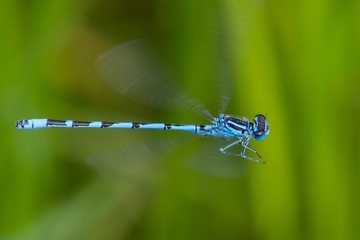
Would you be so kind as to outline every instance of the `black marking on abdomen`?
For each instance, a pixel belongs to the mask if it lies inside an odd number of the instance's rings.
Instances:
[[[105,128],[110,127],[115,123],[113,122],[102,122],[101,124],[101,128]]]
[[[132,125],[132,129],[139,128],[140,127],[140,123],[133,122]]]
[[[200,124],[202,125],[197,125],[199,128],[199,130],[204,131],[205,131],[209,132],[210,131],[205,129],[205,125]]]
[[[172,125],[173,124],[164,124],[164,130],[168,130],[171,129]]]
[[[73,121],[72,126],[73,127],[87,127],[89,126],[91,122],[87,121]]]
[[[17,128],[21,127],[22,128],[26,127],[24,126],[29,124],[29,123],[28,119],[24,119],[26,120],[20,120],[16,121],[15,127],[16,126]]]
[[[66,120],[60,120],[48,119],[47,122],[47,124],[45,125],[50,126],[66,126]]]
[[[210,133],[211,131],[211,129],[206,129],[206,127],[205,129],[206,125],[200,124],[196,124],[195,127],[195,132],[196,134],[198,130],[204,132],[206,132]]]

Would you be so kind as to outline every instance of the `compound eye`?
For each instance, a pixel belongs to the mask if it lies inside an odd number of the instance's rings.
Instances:
[[[264,126],[266,122],[266,117],[264,115],[260,114],[259,114],[255,116],[254,119],[255,124],[263,125]]]
[[[267,123],[265,115],[259,114],[254,117],[254,130],[253,134],[255,139],[257,140],[261,140],[265,138],[265,136],[269,133],[269,129]]]
[[[265,131],[261,131],[263,130],[259,131],[255,131],[254,134],[254,138],[257,140],[263,140],[265,137],[266,136]]]
[[[258,137],[262,137],[263,136],[265,132],[261,130],[260,132],[260,130],[255,132],[254,131],[254,135]]]

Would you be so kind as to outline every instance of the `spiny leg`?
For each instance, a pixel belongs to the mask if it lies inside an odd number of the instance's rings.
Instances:
[[[261,157],[257,151],[256,150],[249,147],[248,148],[248,144],[250,140],[250,138],[245,139],[244,141],[240,142],[243,147],[241,153],[241,154],[245,155],[246,148],[247,149],[251,151],[256,154],[260,159]]]
[[[224,147],[219,149],[222,153],[230,155],[239,156],[249,160],[252,161],[262,164],[265,164],[266,162],[259,159],[253,158],[246,155],[245,154],[246,149],[248,149],[256,154],[261,158],[261,157],[257,152],[257,151],[247,146],[249,142],[250,138],[246,138],[245,140],[241,139],[238,140]],[[242,150],[240,154],[232,152],[226,152],[225,150],[237,144],[241,144],[243,146]]]

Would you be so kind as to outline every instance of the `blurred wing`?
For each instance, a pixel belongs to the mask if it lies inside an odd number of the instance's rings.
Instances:
[[[185,91],[180,88],[172,78],[166,65],[160,58],[157,53],[146,40],[136,39],[118,45],[101,55],[96,62],[96,67],[101,77],[118,92],[124,96],[132,100],[148,106],[175,111],[186,111],[190,110],[212,121],[212,114],[197,100],[193,98]]]
[[[183,158],[179,163],[195,171],[208,175],[216,177],[229,178],[238,178],[244,176],[248,171],[251,165],[247,161],[240,157],[228,155],[221,153],[219,149],[230,143],[221,139],[209,137],[201,137],[201,136],[188,143],[192,145],[186,149],[191,149],[190,151],[186,151]],[[239,153],[241,149],[239,145]]]
[[[236,80],[239,75],[239,63],[237,60],[242,58],[245,54],[247,46],[244,42],[244,35],[246,35],[251,24],[249,17],[255,6],[254,1],[245,6],[242,5],[243,10],[243,14],[237,15],[231,15],[232,11],[228,11],[226,7],[232,7],[226,4],[215,4],[207,14],[208,22],[209,24],[207,28],[212,38],[211,60],[213,58],[213,65],[211,69],[214,69],[214,78],[215,86],[218,91],[219,108],[220,112],[224,112],[232,96]]]
[[[234,49],[233,42],[231,38],[231,32],[229,28],[229,15],[225,13],[223,9],[219,8],[209,14],[210,29],[214,37],[213,47],[212,51],[214,55],[213,61],[214,65],[213,68],[215,71],[214,77],[215,85],[218,91],[218,95],[219,107],[220,112],[224,112],[226,109],[233,94],[232,87],[234,86],[233,82],[236,76],[236,71],[234,66],[234,58],[233,60]]]
[[[168,150],[174,149],[184,142],[194,137],[192,134],[186,134],[180,136],[135,144],[122,147],[99,153],[88,157],[86,161],[105,178],[132,175],[140,176],[149,174],[156,165],[160,159],[164,157]]]
[[[247,171],[247,165],[245,160],[235,156],[231,156],[220,153],[219,148],[224,146],[228,142],[215,138],[202,137],[197,135],[187,134],[176,137],[163,139],[126,146],[96,154],[87,158],[87,162],[106,178],[127,176],[130,175],[138,177],[145,177],[153,174],[153,170],[156,166],[159,160],[167,156],[176,159],[180,159],[177,163],[191,169],[204,174],[218,177],[235,178],[243,176]],[[169,154],[169,150],[174,151]]]

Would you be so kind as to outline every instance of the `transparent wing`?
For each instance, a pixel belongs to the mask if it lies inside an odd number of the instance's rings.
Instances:
[[[211,51],[213,62],[214,75],[213,80],[218,91],[219,111],[223,113],[226,109],[232,96],[236,80],[239,76],[239,61],[245,54],[247,46],[244,42],[244,35],[247,34],[251,24],[249,17],[255,6],[255,3],[250,3],[247,5],[241,6],[243,9],[243,14],[236,14],[238,15],[230,14],[233,12],[227,10],[228,5],[221,3],[223,4],[216,4],[206,13],[208,25],[207,29],[212,37]]]
[[[247,171],[247,166],[246,161],[238,157],[223,154],[218,150],[228,142],[215,138],[209,138],[196,135],[187,134],[181,136],[140,143],[134,145],[130,145],[96,154],[87,158],[87,162],[97,170],[102,175],[106,178],[129,175],[143,176],[147,176],[152,173],[159,160],[165,157],[176,159],[177,163],[191,169],[204,174],[218,177],[235,178],[243,176]]]
[[[218,8],[209,13],[209,21],[210,25],[209,27],[212,32],[213,38],[212,51],[214,55],[213,62],[213,69],[215,69],[214,80],[216,89],[218,90],[219,111],[224,112],[228,105],[233,93],[232,88],[234,86],[233,82],[235,78],[237,73],[234,64],[234,49],[233,42],[231,38],[231,33],[229,27],[229,15],[224,12],[222,8]]]
[[[179,87],[174,80],[166,65],[147,41],[140,39],[136,39],[118,45],[101,55],[96,62],[96,67],[101,77],[118,92],[124,96],[132,100],[148,106],[175,111],[186,111],[190,110],[212,121],[212,115],[201,103]]]
[[[201,173],[212,176],[226,178],[238,178],[244,176],[248,171],[250,166],[247,161],[239,157],[228,155],[221,153],[219,149],[223,147],[229,143],[229,142],[221,139],[208,137],[198,137],[189,142],[190,146],[186,146],[188,143],[184,144],[187,149],[191,149],[188,151],[184,151],[185,153],[183,157],[179,162],[182,165],[188,168]],[[241,147],[240,145],[238,151],[241,152]]]
[[[116,149],[113,149],[90,156],[86,160],[89,164],[97,170],[100,174],[106,178],[128,175],[139,175],[146,174],[149,169],[153,169],[156,165],[159,159],[162,159],[167,152],[167,150],[175,149],[181,144],[195,136],[190,134],[186,134],[176,137],[168,138],[124,146]]]

